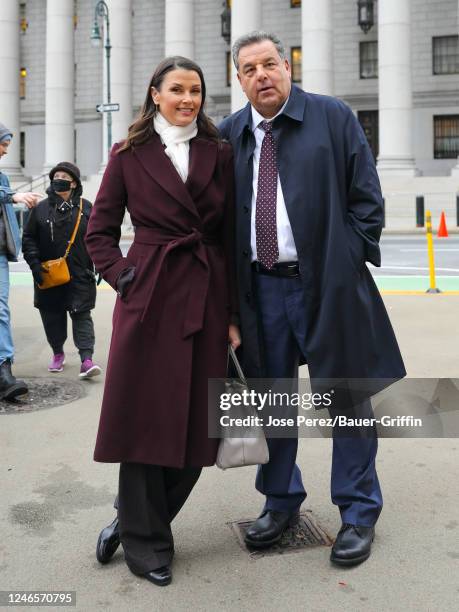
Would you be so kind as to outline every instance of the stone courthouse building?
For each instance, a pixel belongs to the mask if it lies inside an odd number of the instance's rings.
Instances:
[[[459,79],[458,0],[180,0],[0,0],[0,120],[16,132],[8,155],[2,162],[2,169],[18,180],[42,174],[58,160],[75,160],[90,183],[96,184],[107,157],[109,115],[111,115],[111,142],[121,139],[143,100],[152,69],[165,55],[180,54],[194,58],[204,69],[208,91],[208,113],[217,121],[245,104],[230,61],[231,41],[250,30],[259,29],[276,32],[284,42],[295,83],[309,91],[337,96],[345,101],[358,116],[373,150],[391,215],[414,220],[411,201],[417,191],[426,195],[433,208],[440,206],[453,212],[455,193],[459,188]],[[110,102],[120,105],[118,112],[98,113],[95,107],[108,101],[106,56],[107,12],[109,17],[110,51]],[[99,34],[100,47],[92,45]]]

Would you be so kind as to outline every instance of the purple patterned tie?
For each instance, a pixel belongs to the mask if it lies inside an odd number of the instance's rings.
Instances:
[[[255,220],[256,238],[257,260],[270,270],[277,261],[279,256],[277,236],[276,211],[277,195],[277,175],[276,148],[272,133],[272,122],[262,121],[259,126],[266,132],[262,142],[259,164]]]

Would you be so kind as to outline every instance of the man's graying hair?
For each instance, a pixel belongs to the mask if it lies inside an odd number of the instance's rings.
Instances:
[[[261,30],[256,30],[240,37],[236,40],[232,48],[232,56],[235,67],[239,70],[239,63],[238,59],[240,50],[244,47],[267,40],[273,43],[281,59],[285,59],[285,49],[283,44],[279,38],[275,34],[266,32]]]

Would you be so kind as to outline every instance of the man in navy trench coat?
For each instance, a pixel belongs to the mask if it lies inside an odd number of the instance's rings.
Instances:
[[[219,128],[222,136],[230,141],[234,149],[236,182],[237,262],[242,340],[242,358],[246,377],[297,378],[299,364],[307,362],[311,379],[368,379],[375,388],[368,395],[387,385],[384,380],[404,377],[405,369],[385,307],[365,262],[380,266],[379,240],[382,227],[382,196],[374,161],[363,131],[351,110],[336,98],[306,93],[291,83],[290,68],[278,37],[258,31],[238,39],[232,49],[239,80],[250,103],[224,120]],[[375,467],[377,440],[374,428],[362,435],[334,431],[331,483],[332,502],[339,506],[342,522],[330,559],[345,566],[360,563],[370,555],[375,525],[382,507],[382,498]],[[258,469],[256,488],[267,497],[263,512],[247,531],[246,542],[253,547],[267,547],[279,540],[287,526],[294,521],[306,495],[296,460],[297,438],[270,438],[270,462]],[[357,416],[372,417],[372,409],[368,398],[352,408]]]

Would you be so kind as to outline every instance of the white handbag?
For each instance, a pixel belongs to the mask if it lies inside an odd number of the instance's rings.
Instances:
[[[265,464],[269,461],[269,454],[268,447],[262,427],[249,427],[245,428],[245,433],[247,437],[233,437],[234,428],[230,426],[223,428],[223,436],[220,442],[217,454],[216,465],[224,470],[229,468]],[[229,358],[231,358],[237,372],[238,378],[232,379],[227,379],[225,383],[225,393],[230,394],[235,393],[239,394],[244,390],[248,390],[248,385],[234,350],[230,344],[229,351]],[[256,416],[257,410],[252,406],[247,408],[246,416]],[[235,427],[236,431],[241,428]]]

